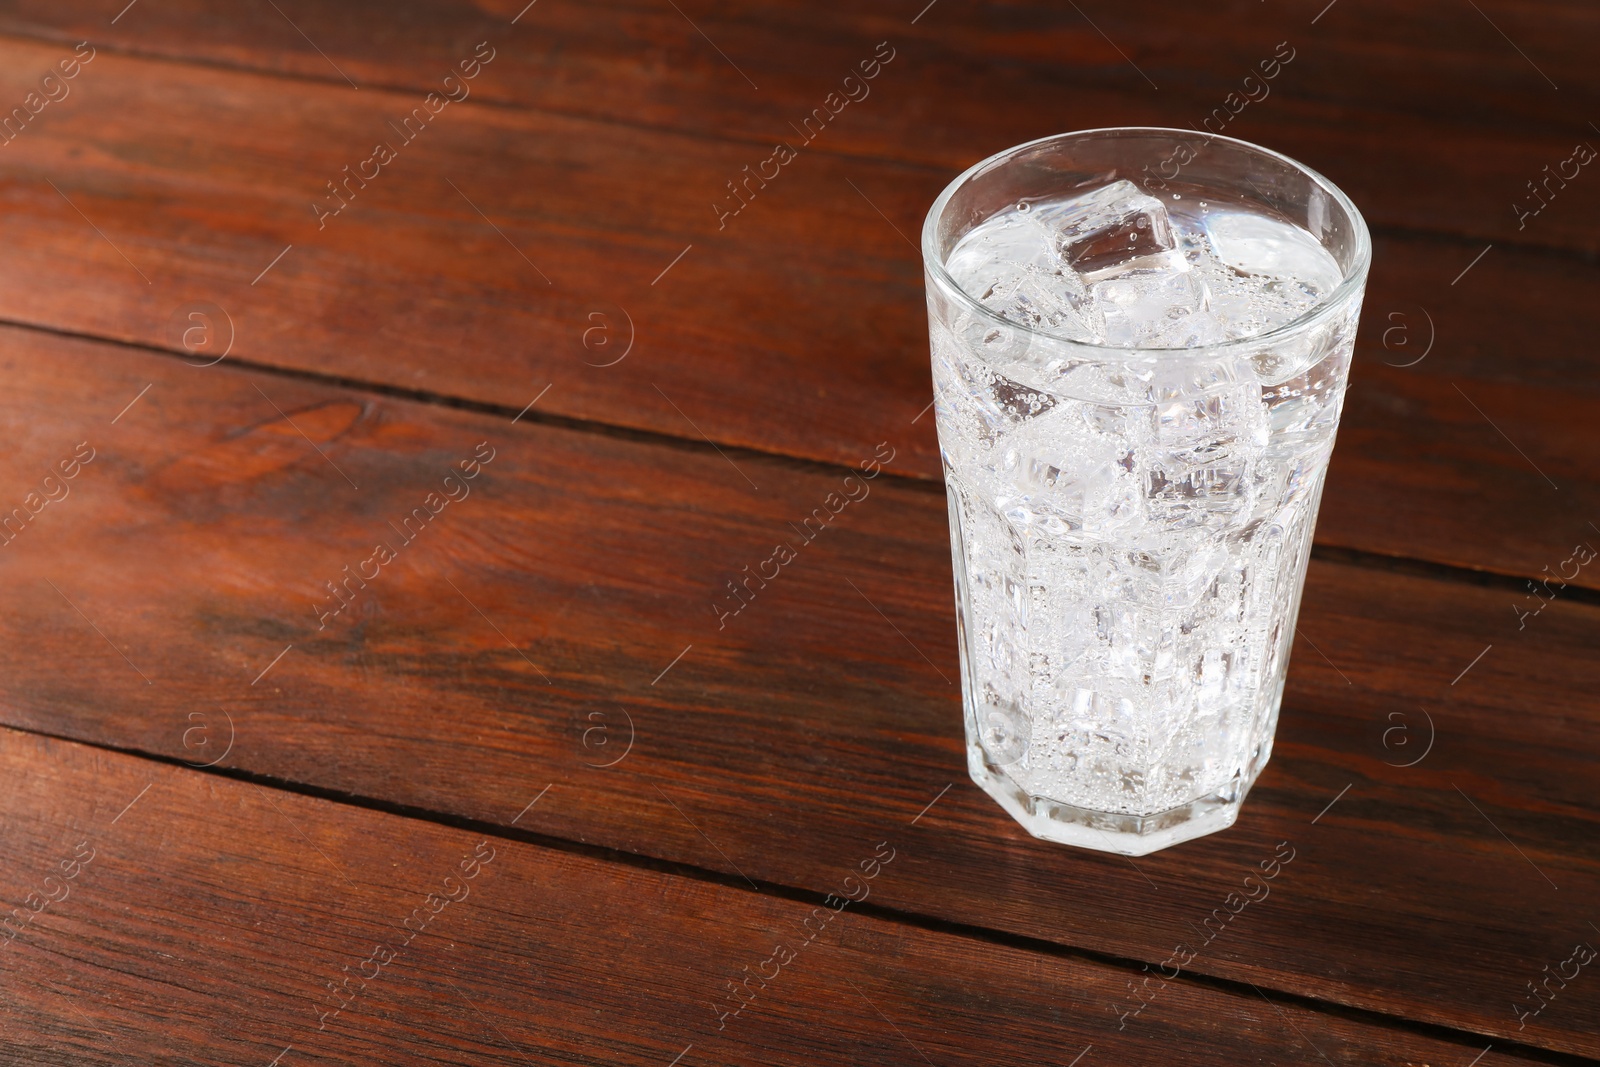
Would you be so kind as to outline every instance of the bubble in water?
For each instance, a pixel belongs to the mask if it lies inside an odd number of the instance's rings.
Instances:
[[[1293,627],[1291,616],[1355,334],[1353,312],[1337,315],[1288,341],[1267,337],[1240,352],[1130,353],[1120,362],[1066,347],[1037,332],[1126,346],[1203,344],[1262,335],[1295,319],[1338,288],[1338,267],[1308,232],[1266,211],[1174,194],[1165,202],[1134,189],[1090,190],[1059,201],[1023,201],[965,235],[948,258],[950,274],[994,313],[1016,324],[1016,337],[970,314],[934,326],[934,372],[965,626],[969,719],[977,748],[1025,793],[1096,811],[1152,815],[1240,786],[1268,743]]]

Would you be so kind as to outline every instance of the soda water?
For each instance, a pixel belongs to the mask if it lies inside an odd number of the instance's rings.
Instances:
[[[948,274],[979,306],[932,317],[937,420],[950,503],[972,772],[1039,836],[1079,840],[1038,826],[1043,809],[1098,836],[1176,832],[1207,803],[1232,810],[1270,752],[1314,518],[1340,412],[1357,304],[1277,336],[1273,332],[1319,308],[1344,279],[1340,265],[1311,232],[1265,207],[1144,189],[1120,179],[1063,196],[1019,201],[966,233],[945,257]],[[1162,841],[1111,846],[1137,855]]]

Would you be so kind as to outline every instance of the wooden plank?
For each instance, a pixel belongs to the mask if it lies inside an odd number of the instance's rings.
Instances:
[[[830,872],[839,898],[795,900],[628,867],[493,836],[317,800],[0,729],[3,889],[19,931],[0,950],[8,997],[0,1042],[14,1060],[37,1064],[398,1064],[570,1062],[616,1064],[993,1062],[1168,1063],[1175,1047],[1193,1064],[1262,1064],[1334,1054],[1343,1062],[1455,1062],[1473,1054],[1471,1045],[1320,1013],[1278,998],[1175,980],[1125,1029],[1114,1009],[1137,970],[900,925],[852,910],[918,858],[902,825],[837,856]],[[556,786],[526,815],[527,825],[587,803],[583,788]],[[721,1007],[734,980],[750,992],[736,1015]],[[1497,1049],[1490,1067],[1539,1062]],[[499,798],[507,814],[531,796],[527,787]]]
[[[99,55],[77,76],[78,89],[11,143],[0,195],[14,221],[0,268],[0,317],[175,349],[211,337],[200,363],[229,340],[233,357],[520,409],[553,384],[537,411],[851,464],[892,438],[899,471],[937,477],[920,268],[907,236],[947,175],[920,168],[812,155],[718,234],[707,195],[750,160],[746,146],[500,109],[454,104],[320,232],[309,203],[412,98]],[[1321,533],[1331,544],[1532,575],[1551,561],[1544,534],[1600,509],[1594,482],[1600,459],[1586,416],[1600,383],[1570,314],[1600,282],[1600,266],[1516,249],[1398,238],[1380,240],[1355,391]],[[46,48],[0,43],[4,70],[25,70],[55,54]],[[1425,343],[1425,330],[1438,352],[1403,370]],[[1417,517],[1400,544],[1393,514]]]
[[[1595,364],[1580,321],[1562,301],[1588,268],[1516,249],[1495,247],[1454,286],[1439,256],[1402,241],[1380,239],[1352,376],[1317,532],[1318,543],[1522,576],[1554,577],[1576,542],[1600,536],[1600,496],[1585,469],[1600,457],[1585,411],[1592,403],[1584,384]],[[1579,573],[1573,583],[1595,589],[1600,574]],[[1455,257],[1465,268],[1472,249],[1462,248]]]
[[[883,78],[827,132],[824,150],[961,168],[996,149],[1059,130],[1116,125],[1202,126],[1259,141],[1303,158],[1339,180],[1379,223],[1593,250],[1597,234],[1593,214],[1565,204],[1559,218],[1521,226],[1512,203],[1538,207],[1526,187],[1594,136],[1585,111],[1597,88],[1586,46],[1600,35],[1600,17],[1587,4],[1555,3],[1519,11],[1488,3],[1475,12],[1438,0],[1394,10],[1344,3],[1336,12],[1317,2],[1273,11],[1243,0],[1203,7],[1170,3],[961,5],[910,2],[889,10],[789,2],[749,8],[722,4],[677,5],[510,0],[472,5],[241,5],[205,0],[134,10],[110,26],[103,15],[28,0],[0,18],[0,30],[75,42],[86,37],[116,49],[282,72],[331,82],[427,91],[481,40],[504,41],[506,59],[475,91],[486,101],[768,144],[817,107],[884,40],[898,56]],[[1555,182],[1558,197],[1583,196]]]
[[[886,477],[846,484],[844,470],[591,434],[413,403],[11,330],[0,359],[9,386],[0,417],[12,454],[0,499],[23,502],[85,441],[96,455],[0,552],[3,716],[17,726],[505,826],[532,791],[552,782],[583,800],[543,812],[537,832],[809,891],[832,891],[838,859],[902,826],[910,856],[874,899],[888,907],[1157,965],[1285,838],[1302,856],[1244,928],[1195,960],[1194,972],[1576,1054],[1596,1054],[1595,989],[1577,983],[1521,1030],[1510,1005],[1584,933],[1600,878],[1590,766],[1600,741],[1593,709],[1600,607],[1562,593],[1518,629],[1516,592],[1321,562],[1313,566],[1277,752],[1235,830],[1133,863],[1033,841],[965,780],[943,499],[929,485]],[[732,617],[725,584],[769,557],[780,540],[798,556]],[[810,541],[795,527],[841,489],[858,495]],[[483,443],[494,458],[452,491],[444,477]]]

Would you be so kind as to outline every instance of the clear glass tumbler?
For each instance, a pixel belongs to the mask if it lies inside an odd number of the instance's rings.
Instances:
[[[949,504],[969,767],[972,778],[1037,838],[1138,856],[1230,826],[1271,750],[1319,500],[1339,418],[1370,255],[1367,227],[1351,201],[1325,178],[1284,156],[1237,140],[1188,130],[1106,129],[1059,135],[1006,150],[965,171],[934,202],[923,230],[937,420]],[[971,231],[1001,216],[1118,184],[1102,200],[1159,201],[1172,211],[1203,212],[1231,256],[1267,262],[1254,297],[1284,292],[1315,302],[1252,336],[1213,284],[1208,314],[1233,323],[1234,340],[1172,331],[1170,322],[1141,323],[1144,304],[1101,304],[1120,338],[1069,339],[1046,314],[1022,322],[994,311],[993,291],[968,293],[951,272],[951,253]],[[1153,208],[1078,243],[1057,240],[1065,261],[1093,268],[1168,225]],[[1296,257],[1254,239],[1257,217],[1290,223],[1329,271],[1319,291],[1295,284]],[[1095,274],[1061,270],[1075,287]],[[1072,211],[1054,210],[1070,232]]]

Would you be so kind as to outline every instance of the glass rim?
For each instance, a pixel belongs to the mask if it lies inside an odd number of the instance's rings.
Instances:
[[[999,327],[1072,350],[1091,353],[1101,361],[1180,357],[1185,354],[1224,353],[1257,348],[1304,332],[1333,315],[1364,287],[1370,264],[1372,248],[1368,226],[1358,208],[1340,188],[1316,170],[1284,154],[1241,139],[1189,129],[1131,126],[1096,128],[1049,135],[1002,150],[983,159],[963,171],[944,188],[927,213],[922,230],[921,247],[926,272],[942,287],[953,293],[967,310]],[[1204,345],[1184,347],[1117,347],[1058,336],[1000,316],[966,291],[949,273],[938,250],[937,227],[952,198],[968,181],[1031,149],[1051,143],[1098,136],[1107,137],[1129,134],[1162,134],[1177,137],[1203,137],[1207,144],[1221,140],[1274,160],[1307,177],[1347,213],[1353,225],[1355,244],[1353,259],[1339,286],[1313,307],[1278,327],[1250,336]]]

